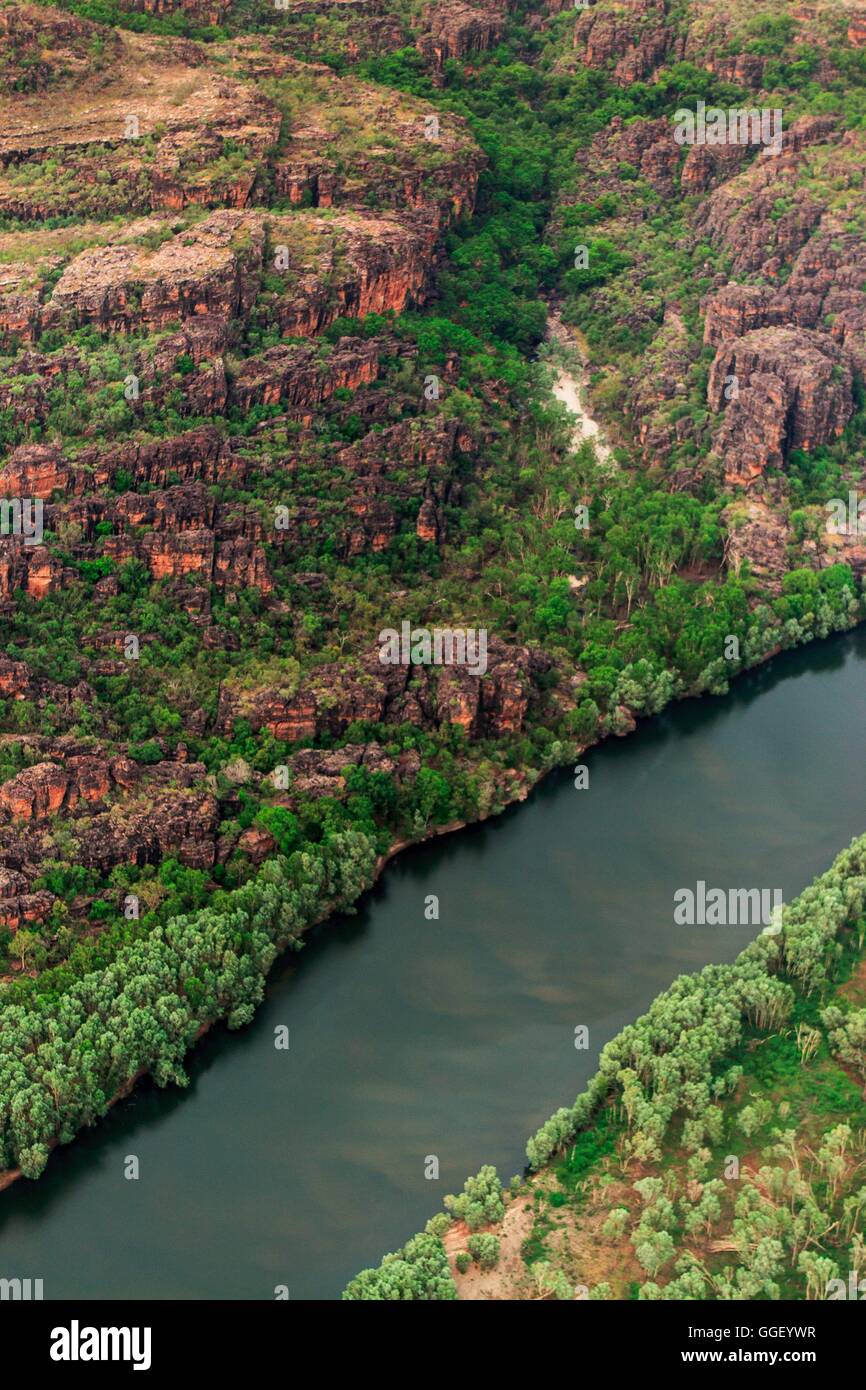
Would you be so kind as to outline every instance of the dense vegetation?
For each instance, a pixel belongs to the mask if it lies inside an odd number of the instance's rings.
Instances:
[[[181,1060],[203,1027],[225,1017],[230,1028],[248,1023],[263,995],[265,978],[277,954],[288,946],[299,947],[301,933],[313,922],[353,902],[371,883],[376,852],[363,834],[335,834],[317,853],[308,851],[270,860],[253,880],[231,894],[216,894],[209,905],[191,916],[179,916],[120,946],[106,969],[84,973],[68,968],[50,990],[36,992],[20,1004],[6,1003],[0,1013],[0,1165],[21,1168],[26,1177],[39,1177],[54,1143],[69,1141],[82,1126],[94,1123],[133,1080],[148,1070],[159,1085],[186,1084]]]
[[[866,1106],[863,1094],[866,907],[866,837],[861,837],[783,913],[781,934],[765,932],[732,963],[678,978],[637,1022],[628,1026],[602,1049],[598,1071],[573,1106],[559,1110],[526,1144],[531,1175],[503,1189],[494,1169],[486,1167],[401,1251],[354,1279],[343,1296],[348,1299],[453,1299],[470,1261],[493,1270],[502,1221],[527,1214],[523,1283],[497,1292],[504,1297],[686,1299],[763,1299],[849,1297],[849,1271],[863,1273],[864,1149]],[[443,1238],[453,1231],[452,1251],[462,1240],[455,1221],[488,1238],[475,1234],[456,1255],[457,1285],[448,1280]]]
[[[5,458],[19,446],[61,444],[73,462],[99,447],[173,439],[214,424],[248,469],[206,485],[208,504],[268,516],[287,499],[315,499],[316,521],[288,544],[265,543],[272,592],[159,579],[139,560],[116,561],[110,520],[85,528],[59,511],[44,545],[65,574],[62,585],[39,597],[18,590],[0,612],[2,653],[71,695],[0,699],[0,773],[4,782],[45,759],[43,740],[68,739],[121,753],[145,773],[182,758],[202,766],[219,809],[219,855],[212,867],[130,858],[107,869],[82,864],[78,823],[52,815],[35,889],[54,895],[47,917],[0,933],[2,1069],[0,1073],[0,1164],[37,1176],[54,1141],[66,1141],[145,1068],[161,1083],[182,1080],[181,1058],[201,1027],[219,1017],[247,1021],[276,950],[297,943],[304,926],[369,887],[376,855],[439,826],[495,813],[546,770],[680,696],[725,691],[732,676],[779,650],[852,626],[864,616],[861,586],[849,564],[822,564],[812,546],[815,509],[843,486],[862,455],[863,397],[839,441],[813,452],[793,451],[775,485],[793,528],[778,584],[727,560],[740,506],[713,459],[706,385],[712,350],[700,345],[700,300],[730,257],[692,228],[689,199],[667,200],[630,166],[594,176],[592,141],[614,123],[667,118],[678,104],[740,102],[748,93],[693,62],[671,62],[652,80],[624,85],[570,59],[573,14],[536,24],[536,6],[520,0],[494,49],[432,70],[414,44],[421,6],[398,6],[406,44],[389,52],[353,54],[349,21],[335,13],[287,19],[261,0],[232,4],[220,26],[126,10],[108,0],[72,0],[61,8],[127,33],[193,38],[224,75],[247,75],[235,40],[258,35],[285,54],[328,64],[324,76],[290,70],[260,83],[284,115],[275,158],[306,119],[328,123],[330,77],[353,84],[338,111],[341,170],[391,156],[378,131],[365,129],[364,91],[402,94],[407,112],[459,117],[486,158],[474,213],[450,227],[433,297],[422,309],[337,319],[314,339],[316,366],[327,367],[346,343],[376,343],[377,379],[359,392],[341,387],[305,424],[274,403],[230,408],[215,420],[191,405],[208,367],[172,347],[179,323],[157,331],[104,332],[92,323],[42,333],[40,370],[22,371],[22,344],[11,340],[0,357],[0,444]],[[472,622],[549,660],[520,731],[472,739],[462,727],[354,721],[345,731],[283,740],[241,716],[216,732],[221,693],[298,689],[331,663],[350,664],[389,623],[412,618]],[[0,228],[8,263],[34,258],[34,275],[47,293],[81,250],[107,243],[145,210],[157,139],[142,141],[135,180],[77,178],[59,150],[5,171],[13,192],[30,190],[44,211],[37,226],[8,215]],[[346,538],[354,475],[339,451],[405,424],[419,449],[452,421],[460,424],[459,499],[444,504],[448,532],[440,545],[418,536],[411,462],[387,458],[397,524],[385,545],[354,550]],[[706,989],[718,990],[712,1022],[696,1029],[689,1133],[718,1123],[707,1068],[795,996],[768,969],[765,942],[738,964],[670,994],[690,1017],[701,1017]],[[540,1165],[579,1131],[623,1069],[633,1070],[626,1156],[657,1163],[671,1117],[683,1108],[683,1077],[627,1035],[606,1052],[596,1089],[534,1139],[530,1157]],[[689,345],[682,385],[665,418],[687,425],[664,467],[643,458],[628,400],[646,360],[654,361],[665,301],[676,294]],[[551,300],[585,336],[595,371],[592,396],[614,442],[613,463],[573,444],[569,416],[550,396],[552,353],[543,345]],[[773,49],[772,80],[793,115],[833,111],[852,130],[862,124],[863,54],[833,52],[844,79],[821,84],[808,54],[792,61],[777,22],[749,32],[748,42]],[[334,750],[367,744],[414,768],[401,780],[348,759],[338,794],[278,793],[271,774],[303,749]],[[310,345],[279,330],[280,279],[266,275],[249,315],[230,324],[227,374],[233,383],[262,353]],[[424,1235],[386,1268],[397,1297],[452,1289],[435,1236]],[[862,1020],[827,998],[827,1045],[856,1070]],[[224,140],[204,173],[222,191],[256,165],[249,151]],[[134,242],[154,250],[174,235],[192,234],[207,212],[192,201],[166,226],[133,227]],[[498,1218],[496,1183],[455,1201],[469,1226]],[[108,634],[139,633],[141,658],[124,668],[105,659]],[[110,499],[147,499],[156,489],[118,468],[104,488]],[[265,173],[257,197],[280,217],[307,209],[276,194]],[[130,401],[123,383],[146,368],[154,388]],[[249,849],[251,831],[270,837],[272,857],[261,866]],[[434,413],[422,389],[432,373],[445,387]],[[483,1268],[495,1261],[491,1245],[477,1242],[466,1252]],[[359,1296],[380,1296],[379,1276],[361,1279]],[[422,173],[435,184],[438,155],[428,150]],[[587,242],[589,268],[574,265],[575,242]],[[372,185],[366,207],[383,212],[383,195]],[[784,967],[794,981],[807,981],[790,953]],[[124,915],[130,894],[141,904],[138,917]],[[85,678],[93,699],[74,695]]]

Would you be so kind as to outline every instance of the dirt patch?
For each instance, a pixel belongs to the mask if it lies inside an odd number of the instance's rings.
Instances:
[[[467,1249],[470,1232],[464,1223],[455,1223],[443,1239],[460,1301],[545,1300],[554,1296],[539,1289],[533,1269],[541,1260],[528,1265],[523,1255],[524,1244],[541,1229],[545,1262],[562,1273],[580,1301],[601,1284],[609,1284],[613,1299],[628,1299],[631,1284],[646,1279],[629,1242],[609,1242],[600,1230],[614,1206],[634,1207],[635,1193],[629,1184],[617,1182],[598,1185],[587,1200],[572,1199],[559,1208],[549,1204],[548,1193],[561,1190],[549,1172],[538,1175],[508,1206],[502,1222],[485,1229],[500,1241],[500,1257],[495,1269],[484,1271],[474,1262],[464,1274],[457,1272],[455,1255]]]
[[[866,959],[860,961],[850,978],[837,992],[839,996],[858,1006],[866,1005]]]
[[[471,1232],[463,1222],[456,1223],[446,1235],[443,1242],[448,1255],[459,1298],[465,1301],[494,1301],[538,1298],[531,1276],[522,1258],[521,1247],[531,1232],[534,1220],[533,1203],[531,1198],[522,1195],[511,1202],[501,1223],[485,1229],[495,1235],[500,1242],[500,1256],[497,1266],[491,1270],[484,1271],[474,1262],[464,1275],[457,1271],[454,1261],[457,1253],[466,1249]]]

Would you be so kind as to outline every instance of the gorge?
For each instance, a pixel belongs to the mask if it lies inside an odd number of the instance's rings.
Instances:
[[[866,1159],[866,979],[866,849],[858,845],[806,889],[864,822],[856,782],[866,565],[857,501],[866,479],[866,20],[857,0],[601,0],[577,7],[550,0],[0,0],[0,1231],[3,1250],[52,1297],[269,1298],[504,1298],[690,1299],[822,1298],[833,1258],[866,1261],[856,1177]],[[681,885],[714,884],[733,908],[782,892],[782,929],[675,919]],[[741,115],[771,114],[766,141],[741,139]],[[713,112],[732,114],[727,140],[703,140]],[[519,1172],[534,1129],[507,1207],[489,1165]],[[444,1214],[435,1207],[482,1164]]]
[[[16,1183],[0,1201],[0,1239],[5,1271],[45,1277],[45,1297],[273,1299],[276,1285],[288,1285],[290,1298],[334,1298],[357,1269],[402,1243],[481,1162],[495,1162],[504,1177],[524,1167],[524,1139],[559,1103],[569,1103],[595,1069],[599,1048],[678,974],[713,960],[732,960],[756,929],[676,926],[673,893],[698,864],[709,883],[780,884],[788,902],[863,825],[862,777],[850,751],[866,738],[866,634],[859,632],[783,656],[741,679],[729,695],[678,705],[623,739],[589,752],[590,788],[577,792],[570,773],[552,774],[524,803],[492,821],[399,855],[357,915],[321,925],[298,957],[277,966],[257,1018],[240,1036],[215,1029],[190,1056],[190,1089],[160,1091],[146,1081],[94,1130],[56,1153],[38,1184]],[[440,1157],[439,1181],[424,1179],[425,1155]],[[439,895],[440,920],[425,920],[424,899]],[[575,1051],[574,1028],[589,1026],[590,1049]],[[128,1154],[140,1158],[139,1180],[123,1178]],[[275,1028],[290,1029],[289,1051],[274,1049]],[[815,727],[816,701],[826,714]]]

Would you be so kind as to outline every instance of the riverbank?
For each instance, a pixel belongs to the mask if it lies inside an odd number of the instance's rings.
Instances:
[[[597,1066],[598,1051],[680,974],[733,955],[745,942],[739,931],[683,930],[672,923],[673,892],[696,875],[716,883],[778,885],[789,902],[864,822],[862,786],[848,750],[866,738],[866,714],[859,696],[866,667],[866,630],[786,655],[736,684],[728,698],[681,702],[625,740],[607,739],[585,757],[591,788],[580,792],[568,771],[541,779],[524,805],[398,855],[349,917],[338,915],[305,936],[305,948],[274,963],[257,1016],[239,1033],[213,1028],[187,1058],[188,1086],[160,1089],[147,1080],[102,1123],[54,1153],[40,1182],[16,1183],[0,1203],[0,1231],[8,1269],[46,1274],[46,1297],[269,1298],[276,1283],[288,1284],[293,1299],[333,1299],[355,1273],[423,1227],[442,1192],[459,1192],[467,1173],[491,1161],[505,1179],[525,1166],[524,1141],[563,1100],[571,1101]],[[122,1177],[128,1154],[139,1156],[142,1180],[130,1188]],[[589,1025],[590,1051],[574,1050],[575,1023]],[[424,1180],[423,1157],[439,1155],[440,1181]],[[275,1030],[291,1029],[291,1051],[275,1051]],[[177,1212],[182,1212],[188,1239],[177,1242]],[[425,916],[431,894],[439,916]]]
[[[632,731],[641,715],[657,713],[671,701],[701,694],[708,689],[716,693],[726,688],[736,674],[763,664],[781,651],[812,640],[816,632],[846,631],[862,619],[862,602],[829,570],[814,576],[814,609],[808,622],[793,629],[784,620],[785,609],[776,614],[770,605],[765,611],[772,621],[769,625],[756,624],[755,641],[743,641],[743,656],[737,661],[719,660],[702,686],[682,690],[672,676],[662,692],[662,683],[655,679],[649,691],[633,680],[631,666],[624,671],[630,704],[623,698],[611,716],[597,716],[594,737],[564,741],[545,767],[510,769],[510,784],[497,790],[498,805],[503,808],[525,799],[532,787],[555,766],[568,765],[611,733],[622,736]],[[379,878],[385,866],[399,851],[465,827],[470,822],[460,819],[441,826],[431,826],[415,837],[397,839],[385,855],[376,856],[369,879],[363,878],[363,891],[367,891]],[[311,917],[295,921],[295,933],[298,937],[328,917],[334,908],[330,903]],[[0,1177],[0,1189],[16,1181],[20,1169],[7,1169]],[[112,1093],[111,1107],[128,1093],[126,1081]],[[41,1142],[46,1149],[55,1148],[56,1142],[47,1137]],[[187,1050],[184,1046],[171,1066],[176,1067]],[[229,1011],[223,1009],[216,1018],[224,1018]],[[246,890],[237,890],[241,901]],[[184,986],[179,980],[178,989],[181,994]],[[244,1019],[253,1015],[244,1009]],[[482,821],[488,818],[488,813],[477,818]],[[139,1073],[148,1074],[147,1066]],[[356,901],[357,891],[349,901]]]
[[[598,1070],[572,1107],[559,1109],[526,1146],[534,1177],[503,1187],[494,1168],[484,1167],[403,1249],[357,1276],[344,1292],[344,1299],[489,1300],[760,1299],[847,1297],[848,1269],[860,1270],[865,1253],[860,1225],[866,1197],[857,1180],[866,1159],[866,1032],[866,978],[864,974],[866,834],[785,909],[781,935],[762,933],[734,962],[680,978],[601,1051]]]
[[[435,826],[416,838],[396,840],[386,853],[377,858],[368,890],[374,886],[392,859],[405,850],[423,844],[432,839],[451,834],[466,828],[467,821],[455,821],[443,826]],[[142,1067],[115,1091],[105,1108],[107,1112],[131,1095],[137,1084],[151,1074],[150,1068]],[[319,914],[304,925],[299,935],[303,936],[331,918],[338,909],[335,904],[329,903]],[[533,784],[527,777],[521,784],[509,792],[506,804],[515,804],[525,800]],[[25,1175],[19,1167],[0,1172],[0,1193]],[[214,1019],[204,1023],[197,1029],[192,1046],[200,1041],[220,1019]],[[46,1148],[52,1153],[61,1143],[56,1137],[46,1142]],[[481,817],[477,823],[482,823],[488,817]],[[344,910],[354,904],[342,904]]]

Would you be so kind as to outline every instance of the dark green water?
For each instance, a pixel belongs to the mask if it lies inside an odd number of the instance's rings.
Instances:
[[[292,1299],[335,1298],[349,1277],[413,1234],[470,1172],[492,1161],[505,1179],[522,1168],[525,1139],[556,1107],[572,1100],[595,1065],[600,1046],[677,975],[712,960],[730,960],[754,932],[750,928],[678,927],[673,924],[673,892],[703,879],[711,886],[781,888],[787,901],[809,882],[866,823],[866,632],[787,655],[741,681],[730,697],[687,703],[586,755],[591,788],[578,792],[564,773],[497,820],[399,856],[357,916],[327,924],[273,978],[266,1002],[247,1031],[215,1030],[193,1054],[187,1091],[160,1092],[147,1083],[97,1129],[52,1157],[44,1178],[0,1193],[0,1276],[43,1278],[45,1298],[273,1298],[275,1285],[288,1285]],[[124,1158],[134,1153],[141,1163],[138,1182],[124,1179]],[[574,1028],[589,1025],[590,1052],[574,1050]],[[439,895],[440,921],[424,920],[426,894]],[[274,1050],[274,1028],[290,1027],[290,1051]],[[426,1155],[439,1156],[440,1181],[424,1179]]]

